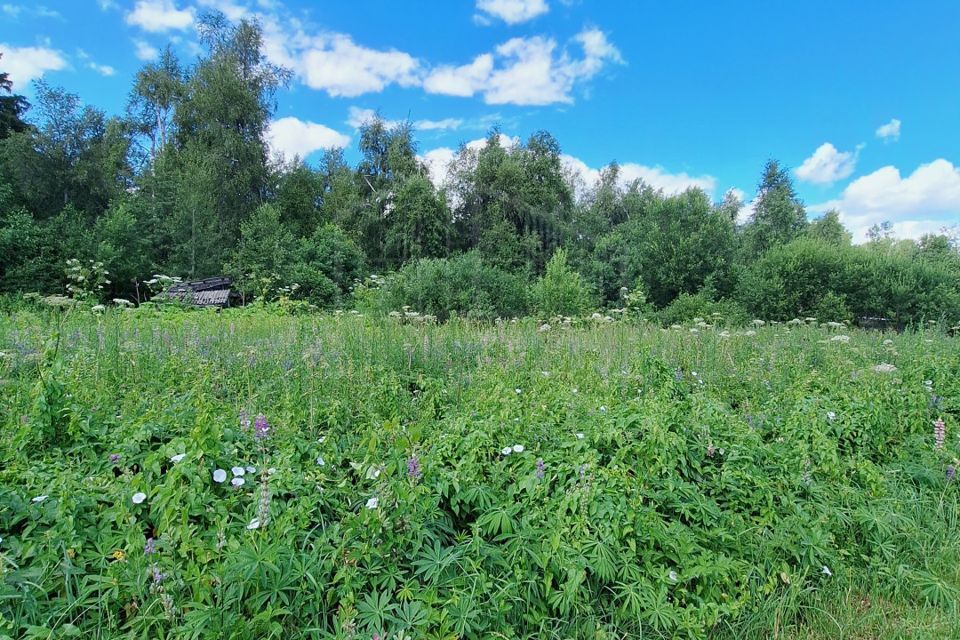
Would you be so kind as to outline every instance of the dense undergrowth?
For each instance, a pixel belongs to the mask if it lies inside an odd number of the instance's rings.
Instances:
[[[0,319],[0,637],[171,638],[623,638],[627,637],[834,638],[859,630],[867,637],[955,637],[960,626],[960,483],[950,478],[960,452],[960,342],[934,331],[885,334],[807,326],[764,326],[755,330],[675,329],[617,322],[544,330],[534,322],[424,326],[350,316],[282,316],[242,310],[217,314],[198,312],[14,313]],[[944,420],[942,443],[934,421]]]

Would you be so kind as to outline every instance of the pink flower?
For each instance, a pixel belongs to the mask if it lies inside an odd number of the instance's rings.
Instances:
[[[945,424],[942,418],[938,418],[934,423],[935,449],[939,450],[943,448],[946,439]]]

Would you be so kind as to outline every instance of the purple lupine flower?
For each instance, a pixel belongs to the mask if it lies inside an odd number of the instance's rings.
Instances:
[[[260,414],[255,418],[254,425],[254,434],[256,439],[261,440],[267,438],[270,427],[264,415]]]
[[[544,462],[542,458],[538,458],[536,461],[536,478],[542,480],[545,476],[545,466]]]
[[[419,459],[416,455],[414,455],[407,459],[407,465],[408,477],[416,482],[420,478],[422,471]]]
[[[683,372],[681,368],[677,368],[675,372],[674,377],[676,382],[680,382],[683,378]]]
[[[946,479],[948,482],[953,480],[956,475],[956,467],[953,465],[947,465],[946,470]]]
[[[943,448],[946,439],[945,424],[942,418],[938,418],[934,423],[935,447],[938,450]]]
[[[162,582],[167,577],[159,569],[156,565],[151,566],[151,571],[152,579],[154,584],[158,584]]]
[[[144,548],[144,555],[151,555],[156,553],[156,549],[155,542],[154,538],[150,537],[151,538],[147,538]]]
[[[116,464],[121,459],[121,455],[119,454],[114,453],[109,456],[109,460],[112,464]]]
[[[239,419],[241,428],[245,431],[250,428],[250,420],[248,415],[245,410],[241,410],[239,415]]]

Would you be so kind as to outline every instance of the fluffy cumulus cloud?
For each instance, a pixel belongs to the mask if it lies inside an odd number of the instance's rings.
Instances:
[[[392,83],[407,87],[419,84],[420,61],[408,54],[394,49],[382,50],[369,48],[356,43],[349,35],[333,33],[310,37],[301,31],[294,34],[286,34],[275,24],[268,24],[265,30],[265,52],[272,61],[293,69],[302,82],[311,88],[324,91],[332,97],[355,97],[365,93],[379,92]]]
[[[499,19],[510,25],[526,22],[549,11],[546,0],[477,0],[476,7],[481,13],[477,15],[477,21],[486,24],[491,23],[491,18]]]
[[[878,127],[875,132],[876,137],[881,139],[885,142],[893,142],[899,140],[901,129],[901,120],[894,118],[889,122]]]
[[[62,70],[67,66],[67,61],[61,52],[45,46],[29,47],[16,47],[0,42],[0,50],[3,54],[1,62],[11,81],[15,90],[23,90],[32,81],[43,77],[46,72]]]
[[[183,30],[191,26],[194,20],[194,10],[189,7],[182,9],[178,8],[173,0],[137,0],[132,10],[128,12],[125,19],[128,24],[136,26],[150,32],[164,32],[172,30]]]
[[[423,87],[429,93],[468,97],[480,93],[487,104],[509,104],[529,106],[573,102],[572,93],[574,86],[593,77],[608,63],[623,63],[622,55],[599,28],[587,28],[572,39],[581,50],[581,55],[572,55],[568,47],[560,48],[555,39],[539,36],[513,38],[495,48],[494,53],[477,56],[472,62],[460,66],[442,65],[431,70],[424,79]]]
[[[832,144],[828,142],[823,144],[794,171],[800,180],[815,184],[831,184],[852,175],[855,168],[857,157],[856,152],[841,152]]]
[[[308,121],[304,121],[294,117],[285,117],[271,122],[266,135],[271,151],[274,155],[282,155],[289,159],[297,156],[304,158],[314,151],[335,147],[345,147],[350,141],[349,136],[340,133],[324,125]]]
[[[891,222],[894,234],[900,237],[920,238],[924,233],[935,232],[945,226],[956,225],[960,220],[960,169],[944,158],[921,165],[906,177],[894,166],[883,167],[850,183],[843,191],[839,198],[811,207],[813,211],[839,210],[842,221],[854,235],[855,241],[864,241],[867,231],[872,225],[887,221]]]

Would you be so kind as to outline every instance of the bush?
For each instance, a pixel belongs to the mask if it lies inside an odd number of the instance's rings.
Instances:
[[[526,286],[521,278],[485,263],[476,251],[448,259],[422,259],[408,264],[389,277],[376,279],[356,291],[355,298],[357,308],[368,313],[381,314],[409,307],[419,312],[436,316],[439,320],[444,320],[454,313],[463,317],[488,320],[498,317],[513,317],[525,315],[528,309]]]
[[[656,320],[665,325],[685,323],[699,317],[712,324],[731,324],[735,325],[744,324],[747,320],[747,315],[743,308],[734,301],[726,300],[714,301],[708,291],[701,291],[696,294],[682,293],[671,303],[655,314]]]
[[[567,265],[567,255],[565,250],[559,248],[547,264],[546,272],[531,289],[531,298],[534,308],[541,317],[568,316],[581,316],[595,307],[593,297],[588,287],[579,274]]]

